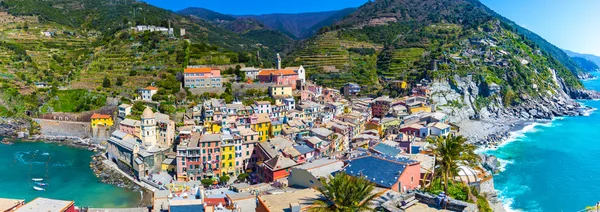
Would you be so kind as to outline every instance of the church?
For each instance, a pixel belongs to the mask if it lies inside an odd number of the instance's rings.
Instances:
[[[125,131],[118,129],[113,132],[108,140],[107,151],[107,158],[117,164],[121,170],[128,172],[130,174],[139,178],[145,177],[152,173],[160,170],[160,166],[165,157],[165,153],[169,151],[173,141],[174,129],[174,122],[169,119],[168,115],[153,112],[150,108],[146,108],[141,115],[141,120],[136,122],[135,127],[140,130],[133,133],[130,131]]]

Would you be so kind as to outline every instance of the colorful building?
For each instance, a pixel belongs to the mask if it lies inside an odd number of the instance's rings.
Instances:
[[[141,89],[140,90],[140,95],[143,101],[152,101],[152,97],[157,93],[158,89],[157,87],[149,86],[148,87]]]
[[[352,83],[347,83],[342,87],[343,95],[346,96],[355,96],[359,93],[361,88],[358,84]]]
[[[236,174],[235,164],[236,160],[236,144],[232,135],[228,134],[223,134],[222,136],[221,147],[221,173],[223,176],[226,175],[231,175],[231,176]]]
[[[280,96],[282,96],[289,97],[293,95],[292,90],[293,90],[291,86],[287,85],[276,85],[272,86],[269,86],[268,92],[271,97]]]
[[[91,117],[91,123],[92,127],[103,126],[108,127],[113,126],[114,122],[111,115],[101,114],[94,113]]]
[[[212,68],[186,68],[184,71],[184,86],[190,88],[214,87],[222,87],[222,78],[220,69]]]
[[[291,70],[265,70],[267,69],[260,71],[257,77],[258,80],[262,83],[273,83],[276,85],[283,85],[290,86],[293,88],[291,89],[296,89],[298,77],[298,75],[295,71]]]
[[[269,114],[253,114],[250,118],[250,124],[251,128],[259,134],[259,139],[257,139],[261,142],[267,141],[269,137],[269,130],[271,125],[271,121],[269,117]]]
[[[393,100],[387,96],[382,96],[373,100],[372,105],[371,103],[372,112],[372,116],[375,117],[381,118],[385,116],[389,111],[391,107]]]
[[[282,122],[278,121],[272,121],[270,125],[270,129],[269,132],[271,137],[275,137],[276,136],[281,135],[282,127],[283,126]]]
[[[298,164],[292,160],[288,158],[281,155],[277,155],[261,164],[262,168],[257,175],[262,178],[263,182],[270,182],[287,177],[291,172],[290,168]]]

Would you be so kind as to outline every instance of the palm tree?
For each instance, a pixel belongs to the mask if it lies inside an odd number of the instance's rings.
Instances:
[[[350,176],[344,173],[335,174],[335,177],[329,177],[328,181],[324,178],[321,179],[323,186],[317,189],[325,198],[327,200],[315,200],[309,211],[314,212],[345,212],[368,211],[373,210],[370,207],[373,200],[381,195],[381,193],[373,194],[372,193],[374,189],[374,184],[363,178]]]
[[[462,136],[456,136],[451,134],[447,136],[430,137],[426,140],[434,146],[429,150],[431,150],[436,159],[436,168],[435,173],[437,177],[441,177],[444,183],[444,190],[447,195],[448,193],[448,184],[449,180],[454,180],[454,177],[458,175],[460,165],[465,165],[471,167],[475,167],[479,157],[474,152],[475,146],[471,144],[467,144],[467,139]]]

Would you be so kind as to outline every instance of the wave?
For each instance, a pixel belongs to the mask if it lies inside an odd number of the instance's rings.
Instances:
[[[497,157],[499,164],[500,162],[500,166],[498,167],[501,172],[505,171],[506,166],[509,164],[513,164],[514,162],[514,160],[509,160],[498,158]]]
[[[23,151],[15,152],[14,155],[15,160],[20,162],[22,164],[29,165],[33,164],[34,165],[45,165],[48,161],[48,156],[53,155],[52,153],[44,152],[40,155],[45,159],[42,161],[34,161],[34,159],[39,158],[34,155],[32,159],[32,153],[38,155],[36,154],[40,152],[37,150],[32,152],[30,151]],[[54,162],[49,164],[49,166],[54,167],[66,167],[73,166],[73,161],[67,161],[63,162]]]
[[[514,199],[512,198],[508,198],[501,196],[499,198],[502,203],[503,207],[504,207],[505,211],[510,212],[520,212],[523,210],[515,209],[511,207],[514,201]]]

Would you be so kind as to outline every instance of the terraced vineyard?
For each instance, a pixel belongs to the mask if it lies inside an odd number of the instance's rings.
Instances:
[[[365,42],[341,39],[340,38],[337,31],[330,31],[307,41],[303,49],[294,53],[291,57],[294,57],[294,63],[303,65],[307,70],[309,77],[316,82],[337,87],[349,82],[354,82],[366,85],[366,87],[374,86],[378,87],[378,82],[376,74],[376,69],[377,53],[384,47],[381,45]],[[339,71],[329,73],[323,72],[323,66],[335,66]],[[358,49],[367,49],[371,52],[365,54],[355,50]]]
[[[145,86],[149,83],[158,79],[161,74],[171,70],[181,70],[182,64],[178,59],[184,57],[185,52],[183,45],[183,40],[166,39],[158,38],[154,40],[143,41],[139,36],[128,36],[123,34],[124,39],[114,40],[108,45],[94,50],[89,63],[81,72],[75,81],[71,83],[71,87],[75,89],[95,89],[102,86],[102,82],[105,75],[113,84],[119,78],[123,78],[123,85],[119,89],[126,91],[134,90]],[[159,37],[162,35],[154,35]]]
[[[88,46],[95,39],[94,36],[88,36],[69,27],[37,22],[37,18],[33,17],[15,17],[5,13],[0,13],[0,74],[6,79],[19,79],[23,81],[26,87],[31,87],[34,82],[48,82],[56,80],[62,82],[68,81],[72,76],[71,74],[77,71],[81,66],[80,61],[85,60],[87,53],[91,50]]]

